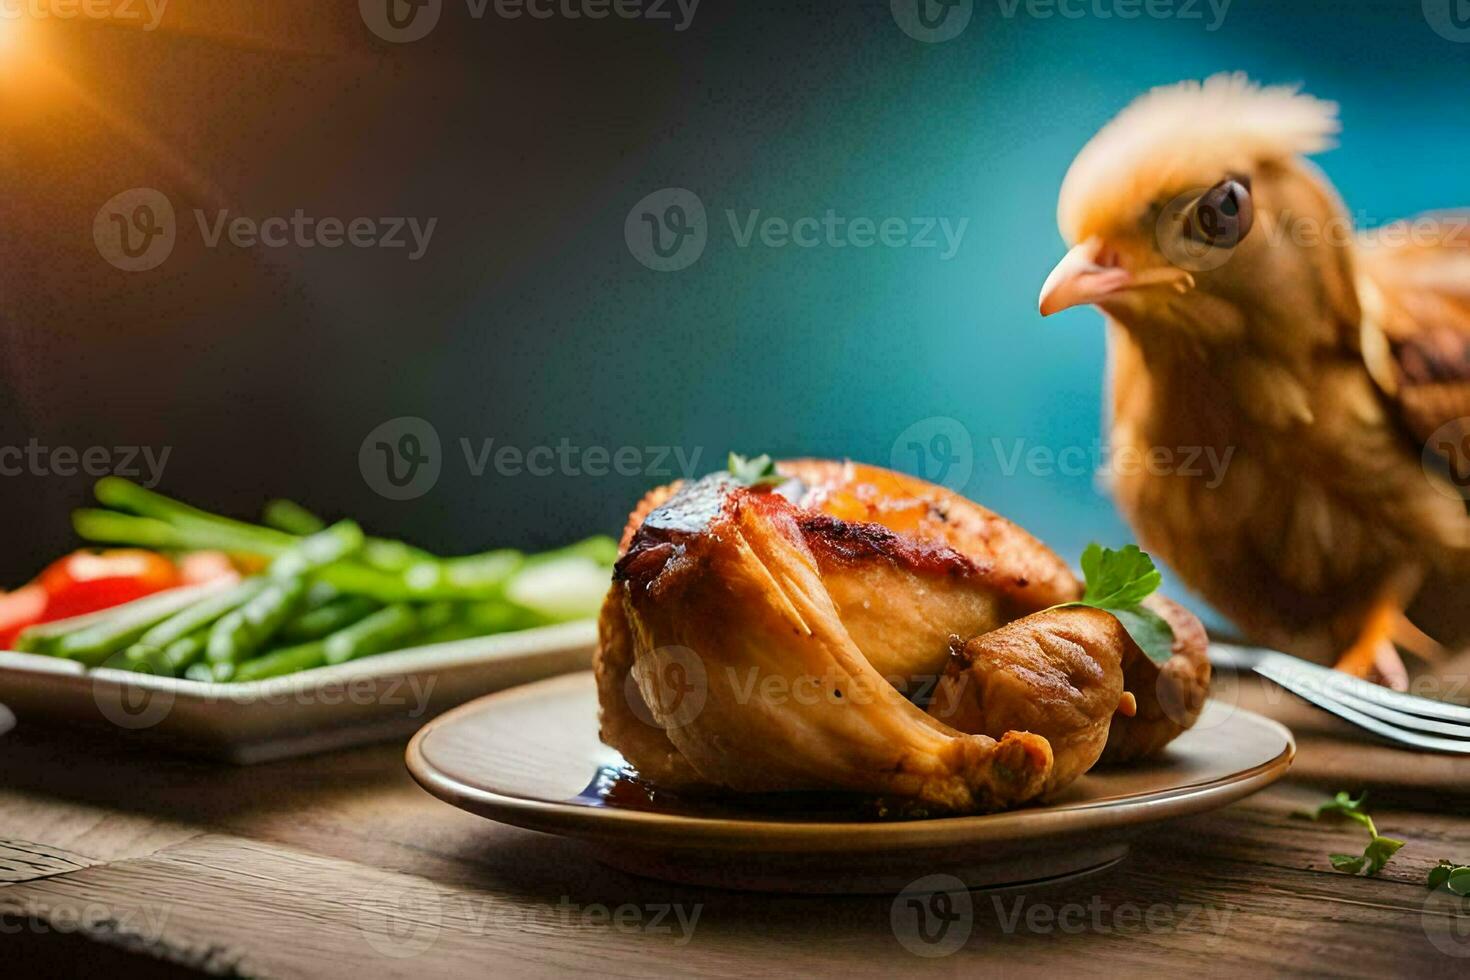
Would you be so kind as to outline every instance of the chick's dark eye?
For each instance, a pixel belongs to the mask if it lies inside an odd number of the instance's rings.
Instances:
[[[1232,248],[1245,238],[1253,225],[1254,214],[1249,179],[1232,177],[1221,181],[1204,193],[1193,205],[1186,221],[1186,233],[1195,240],[1218,248]]]

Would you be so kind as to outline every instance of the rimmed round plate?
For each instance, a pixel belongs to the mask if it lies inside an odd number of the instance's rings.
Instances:
[[[1089,772],[1048,805],[991,815],[879,821],[732,807],[701,809],[645,801],[621,806],[603,790],[622,759],[598,740],[594,675],[581,671],[480,698],[431,721],[410,741],[407,766],[423,788],[450,804],[500,822],[586,841],[604,863],[639,874],[689,883],[774,891],[874,893],[901,890],[918,879],[938,873],[953,875],[970,887],[998,887],[1034,883],[1100,870],[1125,857],[1130,837],[1148,825],[1221,807],[1269,785],[1288,770],[1296,749],[1290,732],[1275,721],[1211,700],[1196,727],[1176,740],[1162,757],[1140,766]]]

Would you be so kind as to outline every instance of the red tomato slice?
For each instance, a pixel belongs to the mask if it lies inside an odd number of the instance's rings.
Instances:
[[[23,629],[40,621],[47,609],[48,599],[46,592],[39,584],[32,583],[14,591],[0,596],[0,650],[12,650],[15,639]]]
[[[44,616],[47,621],[66,618],[122,604],[180,584],[180,573],[172,561],[157,553],[140,549],[120,549],[101,552],[78,551],[55,562],[42,572],[37,581],[49,597]]]

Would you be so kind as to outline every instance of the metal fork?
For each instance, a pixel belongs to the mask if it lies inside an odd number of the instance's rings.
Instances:
[[[1221,666],[1251,670],[1311,704],[1383,738],[1417,748],[1449,753],[1470,754],[1470,707],[1394,691],[1344,673],[1268,649],[1215,643],[1211,649],[1211,661]]]

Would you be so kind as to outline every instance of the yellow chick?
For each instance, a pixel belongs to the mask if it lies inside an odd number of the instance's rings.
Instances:
[[[1047,278],[1039,302],[1043,317],[1082,303],[1100,307],[1108,325],[1111,459],[1134,461],[1111,472],[1115,497],[1144,547],[1165,559],[1184,580],[1256,641],[1402,688],[1407,678],[1394,643],[1421,651],[1461,642],[1470,628],[1470,522],[1464,501],[1470,481],[1470,221],[1450,213],[1359,233],[1327,178],[1303,157],[1328,147],[1338,129],[1336,106],[1283,87],[1260,87],[1236,73],[1154,90],[1128,107],[1082,148],[1063,181],[1058,208],[1059,226],[1071,249]],[[1218,474],[1196,464],[1201,457],[1224,462]]]

